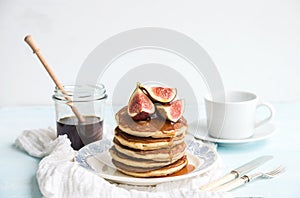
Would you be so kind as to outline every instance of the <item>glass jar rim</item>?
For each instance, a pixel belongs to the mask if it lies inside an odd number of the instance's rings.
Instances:
[[[57,87],[55,87],[53,97],[52,95],[53,100],[55,100],[65,102],[86,102],[98,100],[102,100],[107,98],[105,86],[102,84],[91,85],[87,84],[82,84],[84,85],[63,85],[65,92],[64,92]]]

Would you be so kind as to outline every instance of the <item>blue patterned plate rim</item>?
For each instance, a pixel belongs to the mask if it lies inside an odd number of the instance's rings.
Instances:
[[[215,166],[218,157],[216,149],[212,145],[203,143],[203,142],[194,139],[189,136],[185,140],[187,147],[186,151],[188,155],[193,155],[191,156],[197,157],[202,161],[201,165],[195,168],[195,170],[187,174],[178,176],[171,177],[151,178],[137,178],[129,176],[121,176],[102,174],[98,175],[106,179],[120,183],[137,184],[141,185],[143,184],[147,185],[148,184],[155,184],[172,181],[176,181],[196,176],[204,173],[208,171]],[[90,157],[103,152],[107,152],[112,145],[112,140],[111,140],[105,138],[103,139],[87,145],[80,149],[75,157],[75,161],[81,166],[90,171],[96,173],[96,171],[88,164],[87,159]]]

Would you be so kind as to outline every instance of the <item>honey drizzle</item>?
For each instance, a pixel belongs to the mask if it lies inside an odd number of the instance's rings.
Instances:
[[[165,121],[165,122],[162,127],[161,129],[162,133],[167,134],[168,134],[169,138],[168,142],[168,146],[169,162],[171,163],[173,162],[173,158],[174,156],[172,151],[174,140],[176,136],[176,133],[174,125],[176,124],[169,121]],[[171,131],[173,132],[170,132]]]
[[[172,177],[184,175],[189,173],[195,170],[195,166],[191,164],[188,164],[185,166],[180,170],[176,172],[169,175],[163,176],[159,176],[156,178],[171,177]]]
[[[191,172],[195,169],[195,166],[191,164],[187,164],[186,166],[177,172],[174,173],[167,176],[168,177],[178,176],[190,173]]]

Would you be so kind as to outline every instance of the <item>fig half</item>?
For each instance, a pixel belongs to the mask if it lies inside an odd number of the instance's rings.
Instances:
[[[147,95],[137,86],[130,98],[128,104],[128,113],[135,121],[144,120],[150,117],[150,115],[154,113],[155,111],[155,107],[153,103]]]
[[[156,104],[156,107],[158,112],[162,117],[166,117],[169,120],[173,122],[177,122],[182,116],[184,111],[184,101],[182,100],[176,100],[166,104]]]
[[[146,91],[146,92],[153,101],[163,103],[168,103],[172,101],[173,101],[177,94],[177,90],[176,88],[160,87],[142,86],[144,85],[139,84],[139,87],[144,90]]]

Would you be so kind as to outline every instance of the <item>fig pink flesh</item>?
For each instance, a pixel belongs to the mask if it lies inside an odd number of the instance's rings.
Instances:
[[[175,118],[179,118],[181,117],[182,109],[182,104],[180,100],[179,100],[172,102],[172,103],[170,107],[170,112],[172,117]]]
[[[159,97],[163,99],[168,99],[174,95],[174,92],[172,88],[156,87],[152,87],[151,90],[155,95],[155,96]]]
[[[137,114],[142,112],[143,111],[149,113],[153,113],[153,105],[151,101],[149,99],[141,90],[137,90],[134,94],[130,101],[129,107],[129,111],[132,116],[136,115]]]

